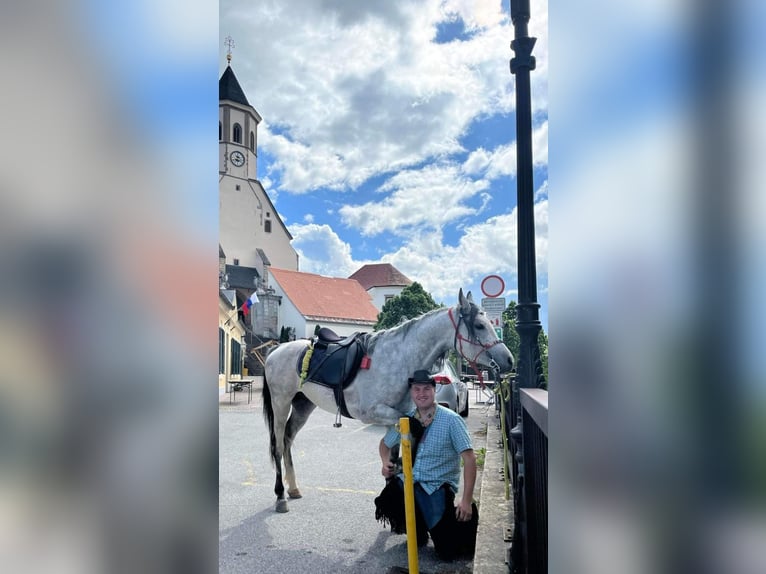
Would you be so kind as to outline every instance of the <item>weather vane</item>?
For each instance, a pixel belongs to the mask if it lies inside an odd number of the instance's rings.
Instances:
[[[231,36],[227,36],[225,39],[224,43],[227,48],[227,60],[228,64],[230,64],[232,57],[232,48],[234,48],[235,44]]]

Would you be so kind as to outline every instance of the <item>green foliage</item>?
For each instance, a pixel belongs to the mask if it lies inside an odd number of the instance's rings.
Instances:
[[[507,307],[503,312],[503,341],[513,355],[516,360],[518,360],[520,347],[520,337],[516,329],[515,323],[517,318],[516,301],[510,301]],[[541,329],[538,336],[538,345],[547,388],[548,376],[548,338],[544,331]]]
[[[545,388],[548,389],[548,383],[549,379],[548,374],[548,337],[541,328],[538,338],[538,345],[540,352],[541,359],[543,372],[545,379]]]
[[[514,358],[517,359],[519,355],[520,343],[520,336],[516,330],[515,323],[517,317],[516,306],[516,301],[510,301],[502,315],[503,325],[503,341],[508,349],[510,350]]]
[[[441,307],[433,299],[431,295],[423,289],[419,283],[415,282],[404,288],[400,294],[386,302],[378,316],[378,320],[374,327],[374,330],[388,329],[397,325],[404,319],[411,319],[421,315],[429,311]]]
[[[486,458],[486,447],[482,447],[476,450],[476,458],[477,466],[478,468],[482,468],[484,466]]]

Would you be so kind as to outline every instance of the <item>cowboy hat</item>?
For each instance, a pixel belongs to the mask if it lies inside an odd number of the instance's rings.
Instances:
[[[427,370],[416,370],[413,375],[413,377],[408,377],[408,385],[417,384],[430,384],[436,387],[436,383]]]

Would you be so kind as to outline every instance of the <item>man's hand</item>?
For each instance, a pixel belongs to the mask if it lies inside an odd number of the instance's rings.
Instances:
[[[388,479],[396,474],[395,470],[396,470],[395,464],[390,460],[384,462],[382,468],[382,475]]]
[[[455,510],[456,519],[459,521],[470,521],[472,516],[472,504],[461,500],[456,507]]]

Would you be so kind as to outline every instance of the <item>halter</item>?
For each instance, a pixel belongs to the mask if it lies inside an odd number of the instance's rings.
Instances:
[[[453,309],[449,308],[448,314],[453,326],[455,329],[455,337],[453,345],[460,355],[465,359],[478,375],[480,385],[484,388],[484,383],[482,374],[477,362],[479,356],[498,344],[503,344],[502,340],[498,339],[492,343],[484,344],[476,339],[472,340],[463,336],[459,331],[460,322],[465,320],[461,312],[456,323],[452,313]],[[463,341],[481,348],[473,358],[469,358],[463,351]],[[492,357],[488,355],[490,360],[490,369],[499,370],[499,366]]]

